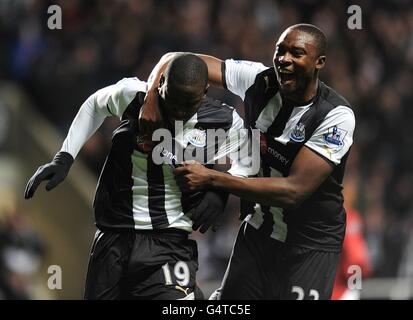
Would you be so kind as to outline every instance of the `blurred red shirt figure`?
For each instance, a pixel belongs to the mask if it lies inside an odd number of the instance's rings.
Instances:
[[[361,270],[361,275],[363,280],[371,274],[371,266],[367,246],[363,236],[363,224],[361,216],[356,210],[352,209],[346,208],[347,214],[347,221],[346,232],[344,240],[342,253],[338,267],[333,292],[331,300],[358,300],[360,297],[360,290],[348,288],[348,280],[354,273],[350,267],[353,265],[359,266]]]

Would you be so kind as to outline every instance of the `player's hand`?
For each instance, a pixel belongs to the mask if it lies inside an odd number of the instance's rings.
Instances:
[[[139,115],[139,131],[144,135],[148,137],[152,137],[153,132],[159,128],[163,127],[163,117],[160,109],[159,102],[158,93],[154,91],[147,93],[143,104],[140,110]]]
[[[153,150],[154,144],[151,139],[144,135],[138,135],[137,140],[137,150],[141,152],[146,154],[150,154],[152,151]]]
[[[211,176],[214,172],[214,170],[208,169],[199,163],[194,161],[187,161],[182,163],[182,165],[174,170],[175,178],[179,187],[182,191],[189,192],[201,191],[208,187],[211,181]]]
[[[27,199],[31,198],[42,181],[46,180],[50,180],[46,186],[46,190],[49,191],[56,187],[59,183],[63,181],[66,177],[74,160],[70,154],[66,152],[58,152],[50,163],[40,166],[36,172],[31,178],[28,182],[26,187],[24,196]]]
[[[212,226],[212,231],[216,231],[223,222],[224,215],[224,211],[228,197],[228,193],[223,192],[219,191],[207,191],[199,205],[196,208],[194,213],[191,218],[193,221],[193,230],[199,229],[200,233],[204,233]]]

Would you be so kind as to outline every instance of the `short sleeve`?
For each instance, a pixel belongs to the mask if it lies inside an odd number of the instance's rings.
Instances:
[[[341,160],[350,148],[353,142],[353,135],[355,127],[355,117],[353,112],[349,107],[343,106],[338,106],[330,111],[324,120],[314,132],[310,139],[305,144],[306,146],[330,161],[336,165],[340,164]]]
[[[257,75],[264,70],[269,68],[260,63],[242,60],[237,60],[229,59],[225,60],[224,77],[225,80],[224,85],[228,90],[237,95],[244,101],[245,93],[253,84]]]
[[[234,176],[245,177],[254,176],[259,172],[260,164],[260,158],[254,157],[252,156],[252,152],[257,150],[250,150],[254,141],[253,137],[249,137],[248,131],[245,127],[242,119],[234,109],[233,116],[233,124],[229,132],[227,145],[231,146],[230,151],[228,154],[231,161],[231,167],[227,172]],[[256,146],[260,145],[258,140],[257,142]],[[255,154],[259,154],[259,152]]]
[[[135,97],[138,91],[147,92],[146,83],[142,81],[135,77],[136,78],[125,78],[121,80],[115,84],[101,89],[95,93],[96,102],[99,108],[100,109],[106,111],[109,115],[116,116],[121,118],[123,113],[127,107]]]

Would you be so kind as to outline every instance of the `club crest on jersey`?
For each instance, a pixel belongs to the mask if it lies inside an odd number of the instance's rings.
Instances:
[[[347,133],[347,131],[339,128],[336,126],[334,126],[329,128],[327,133],[323,135],[324,140],[329,144],[331,144],[335,146],[342,147],[344,144],[344,139]]]
[[[300,122],[296,124],[290,135],[291,140],[295,141],[296,142],[303,142],[305,139],[305,127],[303,123]]]
[[[206,143],[206,132],[202,130],[198,129],[193,129],[186,133],[184,139],[196,147],[205,147]]]

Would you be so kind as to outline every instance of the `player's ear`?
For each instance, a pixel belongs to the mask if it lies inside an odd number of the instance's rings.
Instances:
[[[316,68],[318,70],[322,69],[325,65],[326,57],[325,55],[322,55],[317,58],[315,69]]]

